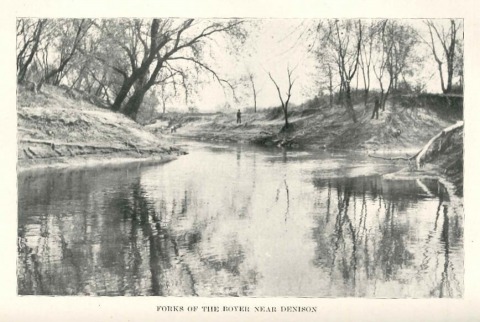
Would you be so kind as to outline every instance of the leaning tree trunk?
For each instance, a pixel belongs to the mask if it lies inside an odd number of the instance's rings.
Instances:
[[[464,126],[464,121],[458,121],[457,123],[451,126],[444,129],[430,140],[421,150],[414,155],[409,157],[387,157],[371,155],[369,153],[369,157],[387,160],[393,161],[394,160],[403,160],[411,162],[413,159],[415,162],[415,167],[417,170],[423,167],[429,157],[435,152],[441,151],[445,143],[453,132],[458,129]]]
[[[123,108],[122,113],[131,118],[135,120],[137,114],[140,108],[143,101],[145,95],[148,90],[143,87],[138,89],[137,89],[129,99]]]
[[[415,157],[415,162],[417,170],[422,167],[428,157],[433,151],[441,149],[444,139],[448,135],[453,131],[464,126],[464,121],[458,121],[457,123],[451,126],[446,128],[439,133],[430,140],[418,153]]]
[[[119,91],[115,98],[114,102],[112,106],[112,110],[117,111],[119,111],[123,102],[126,98],[129,92],[135,81],[133,77],[128,77],[130,78],[125,78]]]

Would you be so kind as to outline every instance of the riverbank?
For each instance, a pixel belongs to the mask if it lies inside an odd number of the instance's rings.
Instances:
[[[412,157],[437,134],[445,128],[455,123],[463,117],[461,100],[435,95],[426,94],[418,97],[406,96],[389,101],[378,119],[371,119],[372,106],[371,102],[366,105],[359,103],[354,106],[358,121],[353,123],[349,114],[342,106],[303,109],[299,107],[290,108],[289,117],[290,127],[288,131],[281,131],[284,124],[283,114],[280,109],[263,110],[256,113],[242,113],[242,124],[237,124],[235,113],[186,114],[168,113],[159,118],[154,124],[145,127],[158,135],[188,138],[197,140],[219,142],[237,142],[254,144],[262,146],[273,146],[313,150],[358,150],[370,155]],[[463,127],[448,143],[444,145],[439,153],[432,153],[422,169],[413,171],[412,165],[405,162],[405,173],[400,175],[405,176],[408,171],[408,177],[437,176],[448,178],[455,184],[457,193],[463,193]]]
[[[434,178],[439,179],[449,192],[449,195],[463,196],[463,146],[464,129],[463,126],[452,131],[430,146],[426,152],[424,163],[420,169],[415,169],[410,161],[410,166],[399,172],[387,175],[386,178],[401,179],[411,180],[411,179]]]
[[[260,148],[246,144],[206,143],[190,142],[190,154],[163,166],[141,167],[96,168],[88,171],[60,171],[20,176],[18,182],[19,294],[114,296],[118,295],[175,296],[300,296],[366,296],[370,297],[401,296],[417,297],[439,295],[438,280],[445,268],[444,259],[449,259],[448,269],[461,277],[463,266],[463,210],[454,208],[443,187],[435,180],[386,180],[378,174],[396,172],[401,165],[370,158],[362,153],[331,153],[327,151],[309,152]],[[413,279],[414,287],[404,287],[405,276],[413,276],[421,271],[424,278]],[[455,287],[450,296],[460,296],[464,287],[454,283],[455,275],[447,274]],[[58,265],[48,265],[52,258],[58,258]],[[393,295],[385,294],[387,287],[395,291]],[[325,266],[334,274],[325,275]],[[44,251],[43,245],[50,245],[49,252]],[[257,256],[266,250],[270,256]],[[351,286],[354,282],[357,287],[354,295]],[[293,268],[279,272],[278,267]],[[305,277],[298,282],[299,271]]]
[[[125,163],[145,161],[158,162],[165,162],[174,159],[179,155],[185,153],[176,147],[168,144],[161,138],[145,130],[142,126],[120,114],[109,111],[91,98],[77,93],[66,94],[65,89],[49,86],[42,87],[42,92],[36,94],[20,86],[17,90],[17,148],[18,158],[17,167],[19,172],[42,168],[58,168],[76,166],[93,166],[105,164]]]
[[[243,113],[241,125],[236,123],[235,113],[186,114],[168,113],[158,119],[156,123],[147,126],[153,133],[170,134],[172,126],[177,130],[172,135],[195,139],[211,141],[241,142],[269,146],[276,145],[297,148],[365,150],[370,151],[397,151],[414,150],[423,146],[433,136],[446,127],[462,118],[461,107],[452,113],[447,111],[447,101],[420,99],[403,98],[387,102],[385,109],[380,115],[378,119],[371,119],[372,102],[368,103],[366,107],[362,102],[354,106],[357,122],[353,123],[349,114],[342,106],[336,105],[332,107],[310,108],[294,107],[289,110],[289,122],[290,126],[288,131],[281,131],[284,124],[283,113],[279,108],[260,111],[256,113],[251,112]]]
[[[18,158],[17,167],[19,172],[37,169],[110,165],[137,162],[167,162],[186,152],[167,143],[170,138],[179,137],[207,141],[234,142],[312,150],[359,150],[371,155],[413,155],[436,134],[459,119],[460,113],[445,112],[448,107],[441,100],[425,101],[408,99],[389,102],[378,120],[370,118],[371,104],[355,104],[355,110],[358,120],[357,124],[352,122],[349,114],[340,106],[304,109],[300,107],[292,108],[289,113],[289,131],[281,131],[284,122],[281,110],[271,109],[253,113],[243,113],[241,124],[237,124],[234,113],[187,114],[169,113],[159,118],[154,124],[143,126],[119,113],[114,113],[103,107],[102,103],[89,96],[57,87],[45,86],[41,93],[35,94],[20,86],[17,93],[18,137]],[[424,169],[413,171],[405,161],[405,171],[396,176],[410,177],[435,176],[446,178],[453,183],[457,194],[463,194],[463,128],[436,152],[431,153]]]

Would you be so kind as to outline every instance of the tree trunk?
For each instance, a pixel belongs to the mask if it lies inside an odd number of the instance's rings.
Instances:
[[[340,80],[340,84],[338,98],[338,104],[342,104],[345,87],[345,81],[340,63],[339,64],[338,68],[339,70]]]
[[[142,87],[137,89],[129,99],[125,105],[122,110],[122,113],[134,120],[136,119],[136,116],[140,108],[143,101],[145,95],[148,90],[146,87]]]
[[[452,89],[452,85],[453,71],[453,62],[449,62],[447,66],[447,83],[446,94],[451,93]]]
[[[51,71],[41,80],[40,85],[40,87],[44,83],[56,85],[58,85],[60,81],[60,76],[66,66],[73,56],[73,55],[61,62],[59,67]]]
[[[330,99],[329,104],[331,109],[333,106],[333,77],[330,65],[329,67],[329,75],[328,73],[329,79],[329,91]]]
[[[119,92],[115,98],[112,108],[115,111],[119,111],[121,108],[123,103],[131,89],[138,79],[142,79],[146,77],[153,62],[158,52],[154,49],[156,48],[158,39],[156,37],[158,33],[159,29],[159,19],[153,19],[151,27],[150,39],[151,39],[150,49],[146,58],[142,62],[139,68],[132,71],[131,75],[126,77]],[[129,106],[128,109],[134,109],[140,107]],[[158,74],[157,70],[154,77]],[[142,100],[145,93],[142,94]],[[129,105],[130,100],[126,103]]]
[[[30,54],[25,63],[21,64],[17,77],[17,82],[21,83],[25,81],[25,77],[29,66],[33,59],[38,49],[43,28],[46,22],[46,18],[38,21],[34,34],[34,42]]]
[[[255,114],[257,110],[256,97],[256,91],[255,84],[253,79],[253,75],[250,75],[250,80],[252,85],[252,89],[254,102],[254,112]]]
[[[92,90],[93,92],[93,85],[95,84],[95,80],[94,80],[90,82],[90,80],[87,80],[87,84],[86,89],[87,93],[92,94],[93,96]]]
[[[83,83],[84,72],[86,68],[86,64],[82,66],[79,72],[79,74],[77,78],[75,80],[70,87],[70,91],[72,91],[74,89],[80,90],[81,86],[82,81]]]
[[[364,106],[367,107],[368,100],[369,96],[369,88],[365,88],[364,93]]]
[[[146,77],[148,72],[148,68],[153,60],[153,59],[148,59],[144,62],[143,62],[141,67],[133,72],[129,77],[125,78],[119,92],[118,93],[112,106],[113,111],[118,111],[122,108],[122,104],[126,98],[131,89],[138,80],[142,80]]]
[[[77,90],[81,90],[82,84],[85,77],[85,71],[87,68],[87,64],[83,65],[79,73],[79,76],[75,84]]]
[[[370,80],[369,65],[367,65],[367,71],[364,70],[366,69],[362,67],[362,72],[364,83],[364,105],[366,109],[368,101],[369,94]]]
[[[358,90],[358,86],[359,80],[358,82],[359,75],[360,74],[356,73],[356,83],[355,90],[355,94],[357,97]]]
[[[386,102],[391,91],[393,79],[391,77],[389,83],[389,84],[385,93],[383,97],[382,106],[382,111],[385,111],[385,108]]]
[[[44,77],[42,79],[39,84],[40,89],[44,82],[58,86],[60,82],[62,77],[62,73],[65,69],[65,68],[74,56],[77,50],[79,43],[85,34],[83,36],[82,33],[84,20],[83,19],[77,29],[77,33],[73,42],[72,48],[68,54],[64,59],[62,53],[59,67],[55,68],[51,71]]]
[[[99,83],[96,91],[95,92],[95,96],[99,97],[103,90],[103,87],[101,83]]]
[[[351,116],[354,123],[358,122],[357,121],[352,101],[351,94],[350,84],[347,82],[345,87],[346,99],[346,105],[349,112]]]
[[[458,121],[457,123],[451,126],[446,128],[440,132],[440,133],[435,136],[420,150],[416,156],[415,161],[415,162],[417,169],[422,168],[420,167],[424,164],[431,146],[436,142],[440,140],[440,148],[441,146],[441,139],[447,134],[457,129],[458,128],[463,127],[464,123],[463,121]]]
[[[284,116],[285,124],[284,126],[285,130],[289,128],[288,115],[287,107],[283,107]]]
[[[384,97],[384,92],[383,81],[382,83],[381,78],[378,78],[380,87],[380,103],[381,105],[379,106],[383,107]]]
[[[123,102],[127,96],[129,92],[135,81],[133,77],[129,77],[124,79],[123,83],[118,93],[115,98],[114,102],[112,106],[112,110],[117,111],[119,111]]]
[[[133,94],[125,105],[122,109],[122,113],[131,118],[135,120],[142,103],[145,95],[151,87],[155,85],[156,79],[159,73],[163,66],[163,60],[158,60],[154,70],[153,70],[149,76],[147,75],[148,69],[142,72],[139,77],[136,78],[135,89]]]

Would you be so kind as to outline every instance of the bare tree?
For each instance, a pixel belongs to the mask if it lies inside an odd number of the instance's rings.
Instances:
[[[384,76],[386,72],[388,58],[391,53],[393,43],[388,41],[386,29],[389,20],[384,20],[380,22],[380,29],[379,34],[377,40],[375,44],[375,49],[378,53],[375,61],[373,67],[374,73],[378,81],[380,88],[380,98],[379,100],[383,111],[385,108],[385,91]]]
[[[276,88],[278,93],[284,115],[284,119],[285,123],[283,129],[283,130],[287,130],[289,128],[288,117],[288,106],[291,96],[291,90],[295,81],[295,80],[292,79],[292,75],[293,71],[288,67],[287,66],[288,84],[288,89],[286,93],[286,99],[284,100],[282,93],[277,83],[272,76],[271,73],[268,73],[269,76]]]
[[[257,111],[257,101],[258,95],[262,90],[258,88],[256,80],[258,79],[255,73],[248,69],[239,79],[236,85],[240,85],[239,87],[245,88],[243,92],[242,90],[240,94],[240,99],[237,99],[236,102],[241,101],[248,101],[251,97],[253,100],[253,109],[255,114]]]
[[[353,107],[351,95],[351,82],[357,71],[359,63],[362,39],[362,27],[360,19],[357,23],[349,21],[345,22],[341,33],[339,25],[339,21],[335,20],[336,39],[338,44],[337,50],[339,65],[339,69],[342,76],[346,97],[346,104],[354,123],[358,122],[357,121]],[[349,48],[351,30],[356,28],[356,38],[352,49]]]
[[[166,112],[166,105],[168,101],[172,98],[176,96],[177,92],[177,83],[173,80],[170,82],[165,82],[160,85],[158,93],[161,100],[162,106],[162,113],[165,114]]]
[[[257,90],[255,86],[254,75],[252,72],[249,72],[248,77],[249,80],[251,85],[253,97],[254,105],[254,113],[258,112],[257,111]]]
[[[315,54],[319,64],[317,68],[320,74],[320,76],[316,78],[319,84],[320,88],[327,88],[329,92],[329,107],[331,108],[333,107],[334,93],[334,71],[332,67],[336,65],[336,61],[332,58],[336,56],[330,52],[323,47],[316,49]]]
[[[318,43],[318,47],[315,51],[322,72],[326,78],[324,85],[328,90],[330,94],[330,106],[333,106],[334,91],[338,87],[338,102],[344,105],[352,118],[353,122],[357,122],[356,116],[353,108],[352,93],[352,82],[355,77],[357,90],[359,84],[358,80],[359,76],[357,72],[361,67],[366,89],[369,87],[371,53],[366,49],[369,49],[368,40],[373,38],[373,28],[374,24],[368,29],[367,40],[364,40],[364,32],[361,20],[342,20],[336,19],[323,22],[319,22],[316,29]],[[339,81],[337,85],[334,79],[338,77]]]
[[[333,77],[332,68],[330,64],[327,65],[328,69],[327,75],[328,77],[328,81],[329,99],[329,107],[332,108],[333,106],[334,91],[333,84]]]
[[[398,86],[398,80],[401,74],[411,67],[412,64],[411,57],[412,50],[417,42],[416,33],[408,26],[396,21],[385,20],[382,26],[381,32],[382,52],[384,60],[384,67],[388,73],[389,76],[386,91],[384,91],[383,85],[381,82],[382,95],[381,100],[382,110],[385,110],[385,104],[392,90],[397,90]],[[379,81],[382,81],[380,76]]]
[[[77,52],[81,42],[87,33],[92,23],[86,19],[77,20],[79,19],[74,19],[66,21],[62,19],[63,20],[55,21],[56,29],[58,29],[60,41],[56,49],[59,54],[59,61],[58,66],[48,71],[40,81],[37,88],[41,89],[43,83],[59,85],[61,80],[65,73],[64,72],[67,66],[71,61]]]
[[[337,19],[335,20],[329,20],[326,27],[319,28],[323,33],[322,45],[330,49],[332,57],[337,65],[340,78],[340,90],[339,97],[344,91],[346,102],[346,107],[354,123],[358,122],[353,108],[353,104],[351,95],[351,81],[355,76],[359,65],[363,33],[362,28],[362,24],[360,20],[355,21],[349,20],[341,21]]]
[[[460,42],[457,44],[458,54],[456,55],[455,56],[454,71],[456,71],[457,75],[459,78],[459,86],[462,91],[463,91],[463,76],[464,78],[463,63],[464,58],[463,55],[463,44],[464,43]]]
[[[366,108],[369,96],[369,92],[371,83],[370,75],[372,60],[372,54],[374,50],[374,41],[377,34],[378,28],[378,22],[373,21],[368,26],[366,36],[365,34],[361,45],[360,60],[360,66],[362,71],[362,75],[364,84],[364,104]]]
[[[105,45],[94,57],[120,75],[122,79],[111,108],[134,118],[147,91],[151,88],[173,77],[182,77],[180,73],[171,68],[175,61],[180,61],[187,64],[192,64],[197,68],[210,74],[220,83],[233,88],[228,81],[222,78],[202,60],[202,47],[214,34],[229,33],[234,36],[242,37],[238,29],[242,22],[238,20],[218,21],[201,21],[194,23],[194,19],[179,20],[175,19],[154,19],[148,21],[138,19],[117,21],[109,20],[102,20],[94,23],[103,36]],[[112,50],[116,50],[115,57],[111,57]]]
[[[452,93],[452,81],[454,74],[456,51],[457,44],[459,40],[457,35],[461,28],[461,24],[453,19],[451,19],[449,27],[447,31],[443,26],[437,26],[432,20],[428,20],[425,22],[429,29],[430,41],[427,43],[431,49],[436,62],[437,62],[439,74],[440,75],[441,87],[444,94]],[[445,84],[444,71],[443,65],[447,64],[446,86]],[[440,53],[437,49],[435,44],[438,39],[441,45]]]
[[[39,19],[36,21],[32,21],[25,19],[18,19],[17,24],[17,83],[23,83],[26,79],[27,72],[39,48],[45,27],[47,24],[47,19]]]

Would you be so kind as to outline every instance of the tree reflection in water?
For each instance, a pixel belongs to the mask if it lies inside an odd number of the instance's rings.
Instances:
[[[19,216],[18,253],[18,294],[85,294],[108,295],[230,295],[234,296],[247,295],[255,284],[256,271],[241,268],[244,258],[242,246],[233,237],[225,248],[225,256],[202,256],[199,244],[204,237],[206,222],[188,219],[188,230],[171,230],[171,224],[186,220],[191,194],[185,190],[179,203],[175,197],[170,201],[158,196],[160,203],[154,203],[143,188],[135,169],[132,169],[132,179],[121,185],[125,178],[115,179],[115,172],[106,178],[101,174],[92,174],[86,179],[83,172],[65,173],[52,184],[48,176],[33,179],[27,176],[19,183],[22,189],[29,188],[30,196],[20,201],[19,215],[36,210],[34,217]],[[62,195],[64,189],[79,192],[64,197],[71,202],[71,213],[55,213],[62,201],[54,198]],[[112,194],[106,184],[118,184]],[[31,238],[26,232],[35,233],[38,229],[39,237]],[[102,177],[96,181],[95,175]],[[49,186],[49,190],[39,189]]]
[[[126,166],[116,169],[100,169],[19,175],[17,284],[19,294],[161,295],[166,296],[237,296],[408,297],[458,297],[463,295],[463,212],[449,196],[442,184],[433,180],[385,180],[377,176],[358,176],[365,173],[387,172],[389,165],[355,161],[346,156],[321,156],[295,152],[262,151],[241,146],[219,146],[214,149],[202,149],[169,164],[158,166]]]
[[[419,186],[413,181],[389,181],[377,176],[355,178],[336,178],[324,180],[315,180],[314,184],[326,198],[324,211],[319,211],[313,233],[317,246],[314,264],[328,269],[331,280],[331,292],[351,296],[388,297],[407,288],[412,297],[424,297],[426,290],[431,296],[442,297],[457,297],[463,295],[463,286],[457,276],[462,276],[463,262],[453,263],[449,257],[451,244],[457,249],[462,248],[462,235],[461,214],[449,212],[448,196],[442,184],[433,180],[426,180]],[[437,214],[426,213],[420,208],[412,215],[407,214],[406,209],[415,209],[418,199],[427,198],[426,191],[429,198],[438,199]],[[422,227],[416,227],[416,216],[431,216],[431,228],[425,241],[415,245],[416,240],[423,238]],[[441,232],[436,232],[440,220],[442,220]],[[339,289],[338,279],[343,281],[342,290]],[[437,267],[432,270],[431,261],[436,263]],[[435,279],[440,273],[441,277],[440,282]],[[449,224],[454,219],[455,227]]]

